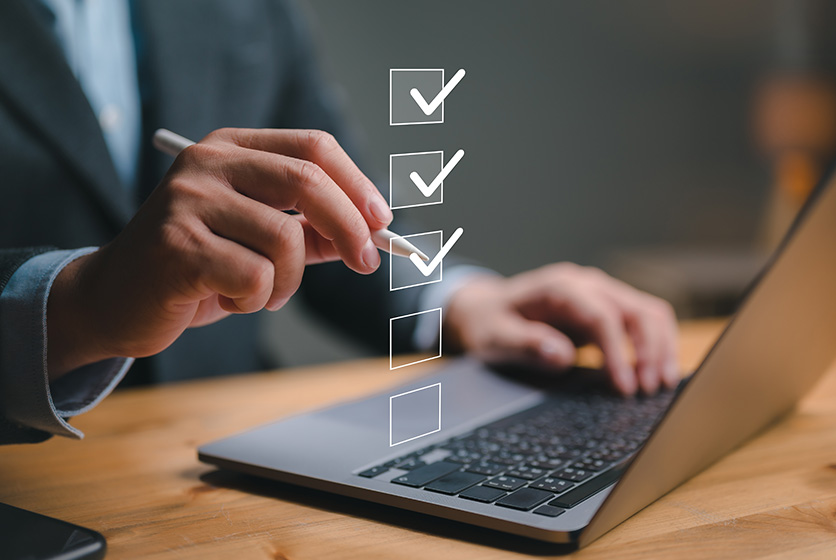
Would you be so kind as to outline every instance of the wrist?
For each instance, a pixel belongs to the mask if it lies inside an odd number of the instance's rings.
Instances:
[[[491,314],[490,307],[502,304],[502,287],[507,279],[497,275],[481,275],[471,279],[452,293],[448,301],[443,328],[444,348],[451,352],[458,353],[464,352],[473,347],[471,340],[476,330],[473,323],[478,322]]]
[[[50,289],[47,305],[47,370],[50,383],[77,368],[111,357],[100,345],[91,326],[91,300],[85,296],[84,270],[93,261],[95,252],[80,257],[70,262],[59,272]]]

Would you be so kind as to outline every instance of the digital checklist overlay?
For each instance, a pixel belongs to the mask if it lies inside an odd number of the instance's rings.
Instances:
[[[432,69],[400,68],[389,71],[389,126],[402,126],[444,123],[445,101],[466,73],[463,69],[458,70],[452,79],[445,83],[445,70],[440,68]],[[443,182],[465,153],[459,149],[446,165],[443,150],[421,152],[417,151],[390,155],[389,200],[391,210],[443,204]],[[390,371],[425,362],[442,357],[442,308],[435,308],[390,318],[389,338]],[[389,410],[389,443],[390,447],[425,437],[442,429],[442,407],[441,382],[391,396]],[[393,337],[396,322],[413,319],[436,320],[433,315],[437,315],[438,340],[436,352],[401,364],[395,364]],[[429,263],[423,263],[416,254],[410,255],[410,261],[425,278],[438,271],[438,280],[430,279],[396,287],[393,278],[394,266],[390,266],[390,291],[405,289],[442,281],[442,260],[461,235],[463,230],[459,227],[445,244],[442,231],[404,236],[409,237],[438,233],[441,237],[441,248]],[[426,418],[410,418],[413,422],[400,422],[396,415],[398,399],[404,400],[429,391],[437,391],[437,403],[433,411],[425,401],[421,414],[427,414]],[[429,421],[420,432],[395,438],[395,425],[422,426],[421,420],[429,420],[429,414],[437,415],[437,423],[428,430]],[[396,202],[395,169],[396,157],[403,168],[403,176],[397,177],[404,196],[398,198],[409,202]],[[438,165],[419,167],[417,158],[438,157]],[[412,191],[413,186],[418,192]]]

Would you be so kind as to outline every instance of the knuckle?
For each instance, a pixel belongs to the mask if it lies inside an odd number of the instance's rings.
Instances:
[[[563,277],[575,275],[581,270],[581,266],[571,262],[565,261],[564,262],[560,262],[549,265],[547,269],[550,273],[558,277]]]
[[[671,320],[675,320],[676,316],[675,310],[672,304],[667,301],[663,299],[653,297],[653,306],[657,314],[662,317]]]
[[[184,199],[190,199],[202,196],[203,190],[196,185],[196,182],[187,177],[179,175],[175,175],[169,180],[164,183],[163,191],[167,196],[167,204],[172,205]]]
[[[601,269],[597,267],[593,266],[582,266],[584,267],[579,267],[585,275],[589,278],[598,281],[610,280],[610,276]]]
[[[156,244],[155,261],[161,264],[167,278],[181,278],[186,284],[198,290],[205,273],[205,269],[201,264],[201,259],[196,257],[202,253],[202,248],[206,242],[206,234],[196,224],[168,222],[162,225],[159,230],[159,238]]]
[[[159,248],[169,254],[180,255],[193,253],[203,242],[200,233],[197,228],[186,223],[175,222],[166,222],[161,225],[159,233]]]
[[[323,170],[317,165],[309,161],[302,161],[298,167],[295,175],[298,186],[304,189],[318,188],[326,184],[327,176]]]
[[[592,309],[587,314],[587,321],[590,326],[597,331],[606,331],[609,327],[611,323],[611,318],[609,314],[600,309]]]
[[[304,245],[304,232],[300,223],[296,220],[280,212],[273,212],[268,219],[269,221],[267,228],[277,245],[282,246],[285,250],[289,248],[294,249]]]
[[[228,150],[223,148],[223,144],[202,141],[189,146],[183,149],[177,158],[190,165],[200,165],[205,167],[207,162],[213,162],[227,155]]]
[[[273,264],[265,259],[257,259],[241,268],[241,290],[247,294],[257,294],[271,289],[273,284],[273,275],[274,269]]]
[[[303,143],[303,148],[307,156],[311,159],[317,159],[322,157],[339,148],[339,145],[333,135],[325,131],[319,130],[304,130],[302,141]]]
[[[203,138],[202,143],[226,142],[233,138],[237,137],[240,133],[241,129],[226,127],[220,128],[212,131]]]

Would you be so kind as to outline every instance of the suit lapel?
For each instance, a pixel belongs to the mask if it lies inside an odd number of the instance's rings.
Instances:
[[[35,132],[73,173],[81,179],[79,183],[89,190],[102,205],[109,219],[120,229],[132,216],[134,209],[129,193],[122,185],[111,159],[96,118],[82,90],[68,66],[58,44],[33,11],[21,0],[2,0],[0,4],[0,78],[0,102],[8,103],[14,113],[30,125]]]

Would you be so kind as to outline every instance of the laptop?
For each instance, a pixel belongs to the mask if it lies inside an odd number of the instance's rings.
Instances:
[[[534,384],[468,359],[447,362],[429,376],[369,397],[280,420],[200,447],[199,460],[224,468],[550,542],[584,546],[701,471],[791,411],[833,362],[836,348],[836,180],[832,174],[811,197],[778,250],[742,299],[738,310],[697,370],[677,390],[631,399],[621,398],[601,388],[600,373],[575,370],[549,386]]]

